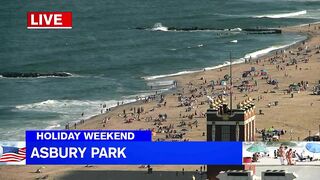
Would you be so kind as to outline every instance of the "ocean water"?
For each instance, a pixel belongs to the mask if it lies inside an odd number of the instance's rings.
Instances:
[[[118,101],[131,102],[138,96],[144,96],[156,91],[165,91],[173,87],[169,76],[180,74],[189,73],[205,68],[210,69],[223,64],[228,60],[230,50],[236,62],[240,62],[242,57],[258,57],[263,54],[305,39],[306,37],[300,34],[248,34],[240,29],[258,27],[269,28],[310,23],[319,21],[320,13],[320,1],[290,0],[266,0],[262,2],[258,0],[202,0],[198,1],[186,0],[165,1],[161,0],[101,0],[89,1],[85,0],[69,1],[58,0],[52,1],[42,1],[38,0],[30,1],[7,0],[1,1],[0,12],[0,73],[7,72],[66,72],[71,73],[72,77],[11,78],[0,77],[0,140],[23,140],[25,129],[56,129],[63,128],[66,123],[81,119],[81,113],[84,112],[85,118],[100,113],[100,104],[106,104],[110,107],[116,105]],[[26,15],[27,11],[73,11],[73,30],[26,30]],[[201,31],[170,31],[167,27],[186,28],[196,27],[210,29]],[[165,81],[160,78],[167,77]]]

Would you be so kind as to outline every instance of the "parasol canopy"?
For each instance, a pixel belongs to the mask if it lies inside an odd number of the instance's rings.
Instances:
[[[263,145],[259,144],[254,144],[248,148],[247,151],[250,152],[255,152],[253,153],[258,152],[267,152],[267,148]]]
[[[316,143],[307,143],[305,147],[306,147],[307,150],[313,153],[320,153],[320,144]]]

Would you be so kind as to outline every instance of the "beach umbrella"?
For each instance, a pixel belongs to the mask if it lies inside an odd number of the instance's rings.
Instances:
[[[307,143],[306,146],[305,146],[307,150],[313,153],[320,153],[320,143]]]
[[[272,146],[270,147],[275,146],[280,146],[281,145],[285,146],[294,147],[298,145],[294,142],[289,142],[291,141],[285,142],[281,142],[273,141],[270,141],[266,142],[267,147],[268,146]]]
[[[247,149],[248,152],[255,152],[253,153],[258,152],[267,152],[267,150],[265,146],[260,144],[254,144],[248,148]]]

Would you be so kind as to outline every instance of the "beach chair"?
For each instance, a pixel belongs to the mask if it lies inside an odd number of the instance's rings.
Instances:
[[[312,161],[313,158],[308,156],[309,157],[306,157],[300,156],[297,152],[296,155],[298,157],[298,161],[303,162],[301,161],[305,161],[309,159],[309,161]]]
[[[303,162],[301,161],[306,161],[307,159],[307,158],[300,156],[297,152],[296,155],[298,157],[298,161]]]

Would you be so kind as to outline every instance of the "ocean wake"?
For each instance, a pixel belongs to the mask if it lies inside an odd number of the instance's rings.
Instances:
[[[303,10],[301,11],[294,12],[288,13],[274,14],[264,15],[254,16],[254,18],[285,18],[298,16],[307,14],[307,10]]]

